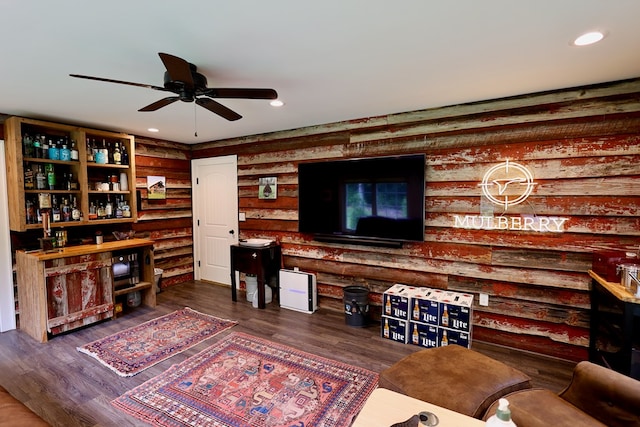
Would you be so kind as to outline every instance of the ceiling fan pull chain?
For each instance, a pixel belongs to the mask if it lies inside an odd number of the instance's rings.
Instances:
[[[198,137],[197,130],[197,112],[196,105],[194,102],[194,137]]]

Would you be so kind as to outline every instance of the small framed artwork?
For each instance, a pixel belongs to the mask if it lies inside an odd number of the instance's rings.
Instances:
[[[264,177],[259,179],[259,199],[277,199],[277,177]]]
[[[148,199],[158,200],[166,199],[166,178],[163,176],[147,176],[147,185]]]

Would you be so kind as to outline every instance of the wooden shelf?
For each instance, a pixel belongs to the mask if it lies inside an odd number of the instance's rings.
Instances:
[[[28,230],[41,228],[42,224],[28,224],[26,220],[27,210],[26,204],[27,198],[37,201],[37,194],[42,193],[71,198],[75,197],[82,215],[81,221],[51,222],[51,228],[70,227],[87,225],[137,222],[137,201],[135,195],[135,158],[135,141],[132,135],[67,125],[19,117],[10,117],[4,123],[5,146],[7,181],[13,183],[8,189],[8,199],[12,201],[9,207],[9,225],[11,230],[21,232]],[[57,138],[64,137],[75,141],[79,156],[78,160],[66,161],[23,156],[23,136],[26,132],[35,137],[36,133],[45,134]],[[58,174],[71,173],[78,182],[78,190],[24,189],[25,176],[24,172],[26,163],[34,165],[53,164]],[[87,161],[87,140],[94,140],[100,144],[104,139],[109,147],[118,142],[128,155],[129,164],[100,164]],[[119,200],[122,196],[129,206],[131,214],[129,217],[98,220],[89,220],[89,209],[91,202],[97,204],[106,202],[107,196],[116,196]],[[105,174],[112,174],[116,172],[125,173],[128,183],[132,188],[128,191],[97,191],[89,185],[95,182],[104,182]],[[111,201],[117,203],[116,198],[111,197]]]
[[[142,290],[150,288],[153,284],[150,282],[140,282],[136,284],[136,285],[122,289],[114,290],[114,297],[116,297],[127,294],[133,292]]]

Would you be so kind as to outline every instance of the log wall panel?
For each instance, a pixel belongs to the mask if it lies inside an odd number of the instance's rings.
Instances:
[[[191,182],[190,170],[191,152],[189,145],[141,137],[136,137],[136,180],[135,185],[138,196],[138,222],[133,225],[137,237],[154,239],[154,251],[155,267],[163,270],[161,283],[162,288],[193,280],[193,254]],[[146,186],[148,176],[164,176],[166,180],[166,200],[149,200]]]
[[[382,116],[193,145],[192,158],[238,155],[239,208],[248,218],[240,224],[240,238],[262,237],[278,240],[282,246],[285,267],[317,273],[320,307],[343,311],[343,287],[355,284],[369,287],[372,313],[379,315],[381,293],[395,282],[489,295],[490,307],[474,306],[474,338],[573,360],[586,360],[589,334],[589,291],[591,282],[587,272],[595,249],[637,249],[640,241],[640,79],[441,108]],[[297,166],[306,161],[406,154],[423,152],[426,156],[425,243],[410,243],[394,249],[316,242],[309,236],[297,232]],[[567,218],[564,234],[454,228],[454,215],[479,215],[482,203],[478,185],[488,167],[506,159],[524,164],[532,171],[537,185],[527,203],[509,209],[508,215],[543,215]],[[278,199],[263,201],[257,199],[258,177],[278,177]],[[494,215],[502,214],[501,207],[495,206]]]

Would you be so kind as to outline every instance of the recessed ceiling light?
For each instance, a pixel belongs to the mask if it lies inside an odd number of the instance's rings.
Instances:
[[[583,34],[575,39],[573,43],[576,46],[585,46],[593,44],[598,42],[602,40],[605,36],[603,32],[598,31],[594,31]]]
[[[149,133],[150,132],[155,132],[153,133],[159,132],[159,129],[155,128],[148,128]]]
[[[284,102],[278,99],[277,99],[270,102],[270,105],[274,107],[280,107],[284,105]]]

